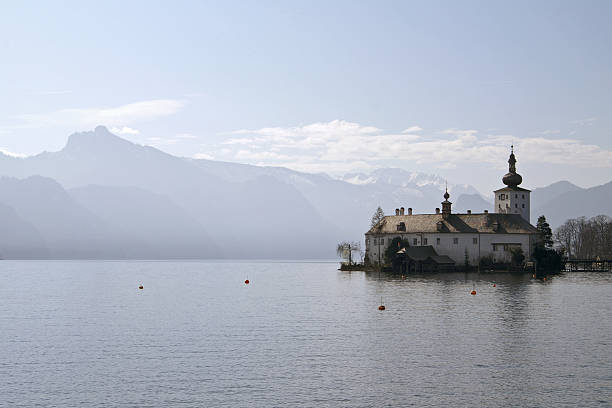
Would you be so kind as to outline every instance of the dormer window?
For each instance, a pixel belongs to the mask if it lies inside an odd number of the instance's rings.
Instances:
[[[397,226],[397,231],[406,231],[406,227],[404,222],[400,222]]]

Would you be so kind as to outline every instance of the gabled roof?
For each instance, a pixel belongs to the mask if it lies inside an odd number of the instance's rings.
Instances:
[[[437,254],[432,246],[410,246],[405,248],[400,249],[397,253],[400,254],[405,254],[405,256],[412,259],[416,261],[422,261],[432,256],[437,256]]]
[[[437,255],[433,256],[429,256],[426,260],[428,262],[432,262],[438,264],[455,264],[455,262],[453,259],[446,255]]]
[[[478,213],[480,214],[450,214],[448,218],[444,219],[442,214],[425,214],[390,216],[386,216],[376,225],[369,230],[366,234],[393,234],[397,235],[415,233],[487,233],[510,234],[538,234],[537,229],[518,214]],[[397,231],[397,225],[402,221],[405,225],[406,231]],[[493,228],[497,222],[498,228]],[[440,231],[437,227],[440,222]]]

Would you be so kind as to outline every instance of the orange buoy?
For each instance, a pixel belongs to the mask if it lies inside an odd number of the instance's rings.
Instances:
[[[378,308],[378,310],[382,311],[386,309],[384,305],[380,305]]]
[[[476,295],[477,294],[476,290],[472,290],[471,293],[471,295]]]
[[[143,285],[141,285],[137,288],[140,289],[142,290],[144,288]]]
[[[250,282],[247,278],[244,282],[244,283],[248,285]]]
[[[493,287],[496,287],[496,284],[493,284]]]
[[[533,273],[532,278],[536,278],[536,275],[534,274]]]
[[[546,281],[546,277],[543,277],[543,280]]]

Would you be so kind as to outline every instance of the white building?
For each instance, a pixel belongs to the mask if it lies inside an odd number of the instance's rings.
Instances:
[[[471,265],[476,265],[482,257],[491,257],[497,262],[510,262],[512,248],[521,248],[528,259],[538,238],[538,231],[530,222],[529,190],[518,187],[522,180],[515,167],[516,159],[512,150],[509,161],[509,172],[502,179],[506,187],[495,191],[495,213],[490,213],[486,210],[482,213],[452,213],[449,191],[445,192],[441,211],[437,207],[434,214],[413,214],[410,207],[406,215],[403,208],[395,210],[395,215],[385,217],[365,234],[366,248],[366,257],[370,263],[384,263],[384,251],[393,238],[398,237],[408,240],[411,246],[432,246],[437,254],[449,256],[459,265],[464,264],[466,255]]]

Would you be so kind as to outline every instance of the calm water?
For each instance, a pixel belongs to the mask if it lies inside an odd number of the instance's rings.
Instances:
[[[0,267],[0,406],[14,407],[123,406],[129,407],[296,406],[336,407],[429,406],[603,407],[612,405],[612,274],[568,274],[540,282],[521,275],[459,274],[399,278],[337,271],[337,264],[321,263],[141,262],[1,262]],[[388,310],[377,311],[381,296]],[[478,296],[468,294],[475,287]],[[242,284],[248,276],[251,285]]]

